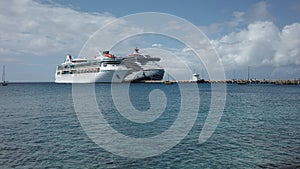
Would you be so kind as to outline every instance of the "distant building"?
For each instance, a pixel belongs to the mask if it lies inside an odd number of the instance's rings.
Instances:
[[[192,77],[192,81],[200,81],[200,79],[199,74],[195,73],[194,73]]]

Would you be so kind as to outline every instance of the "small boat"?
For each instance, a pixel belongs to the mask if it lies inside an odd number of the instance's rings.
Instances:
[[[168,78],[168,80],[162,82],[166,85],[170,85],[174,83],[174,82],[169,80],[169,74],[167,74]]]
[[[166,81],[164,81],[165,86],[166,85],[170,85],[174,83],[173,82],[168,80]]]
[[[240,85],[245,85],[249,82],[243,81],[238,81],[237,84]]]
[[[2,86],[7,86],[8,85],[8,81],[5,81],[5,65],[3,65],[3,69],[2,80]]]
[[[192,78],[191,82],[198,83],[205,83],[205,81],[202,77],[202,80],[199,76],[199,74],[195,73],[194,73],[192,77]],[[203,75],[202,76],[203,78]]]

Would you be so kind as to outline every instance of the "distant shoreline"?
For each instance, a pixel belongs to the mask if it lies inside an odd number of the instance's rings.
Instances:
[[[255,79],[247,80],[241,80],[235,79],[237,80],[231,79],[233,80],[203,80],[199,81],[183,80],[174,81],[176,80],[170,80],[170,82],[177,83],[199,83],[197,84],[205,83],[209,84],[214,83],[218,83],[237,84],[266,84],[285,85],[300,85],[300,79],[296,80],[265,80],[267,79],[259,80]],[[129,82],[121,82],[124,83],[135,83],[154,84],[164,84],[165,81],[163,80],[145,80],[147,81]],[[56,82],[9,82],[9,84],[45,84],[54,83]],[[103,83],[104,84],[111,84],[109,83]],[[101,83],[99,83],[99,84],[103,84]],[[65,83],[60,83],[63,84]]]

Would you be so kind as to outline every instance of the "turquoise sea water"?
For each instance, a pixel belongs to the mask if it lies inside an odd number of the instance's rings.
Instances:
[[[6,87],[0,87],[0,168],[300,168],[300,86],[274,85],[227,85],[227,96],[225,109],[220,122],[211,138],[202,144],[198,144],[198,138],[209,108],[210,98],[210,84],[199,84],[201,102],[199,113],[194,126],[187,136],[178,144],[168,151],[160,155],[143,159],[135,159],[120,157],[108,152],[93,142],[83,130],[78,120],[74,109],[72,95],[72,85],[48,83],[10,84]],[[180,104],[180,94],[178,85],[146,84],[130,84],[130,96],[132,104],[140,111],[145,111],[151,107],[148,99],[150,91],[157,89],[164,91],[167,98],[167,105],[166,110],[158,120],[148,124],[142,124],[131,122],[119,115],[114,106],[110,93],[110,84],[96,84],[97,101],[105,118],[113,128],[126,135],[133,137],[150,137],[161,133],[172,125],[176,119]],[[182,86],[188,88],[190,84],[185,84]]]

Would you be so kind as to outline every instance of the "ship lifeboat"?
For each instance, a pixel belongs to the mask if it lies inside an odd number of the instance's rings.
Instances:
[[[103,56],[110,58],[115,58],[115,56],[111,54],[106,54]]]

